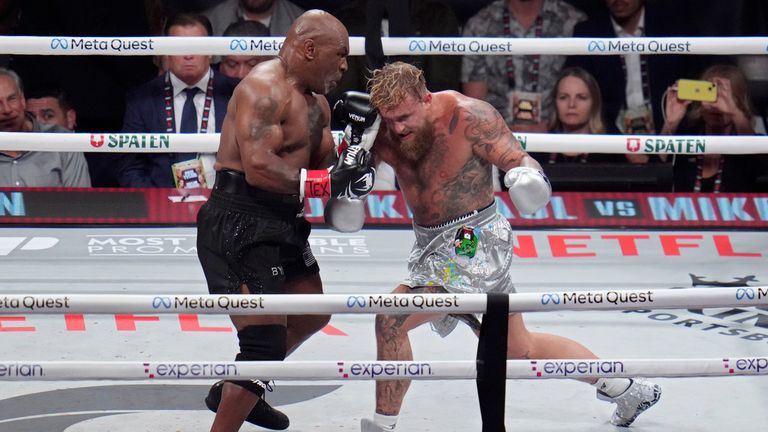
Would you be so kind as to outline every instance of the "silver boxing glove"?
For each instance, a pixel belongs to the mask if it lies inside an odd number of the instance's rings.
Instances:
[[[326,223],[332,229],[339,232],[346,233],[356,232],[362,229],[365,221],[365,217],[364,200],[358,199],[352,199],[344,197],[338,198],[330,198],[325,205],[324,212],[324,218]]]
[[[552,190],[549,181],[543,172],[529,167],[515,167],[507,172],[504,178],[504,183],[507,188],[512,202],[521,214],[531,214],[546,206],[550,199]]]

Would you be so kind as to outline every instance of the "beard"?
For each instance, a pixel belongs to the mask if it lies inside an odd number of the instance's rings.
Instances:
[[[434,125],[426,121],[423,127],[413,133],[413,137],[407,141],[401,141],[399,149],[402,155],[411,162],[417,162],[423,157],[435,142],[435,130]]]

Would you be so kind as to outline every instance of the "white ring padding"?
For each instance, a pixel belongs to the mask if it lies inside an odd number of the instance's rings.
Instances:
[[[333,294],[207,295],[172,295],[164,294],[148,295],[126,294],[8,294],[0,296],[0,314],[58,314],[81,313],[175,314],[184,313],[241,315],[301,314],[319,315],[330,314],[415,314],[419,313],[450,314],[485,313],[487,296],[483,294]],[[728,307],[768,306],[768,287],[729,287],[673,289],[566,291],[542,293],[509,293],[509,312],[539,312],[573,310],[613,310]]]
[[[679,54],[718,55],[766,55],[767,37],[677,37],[615,38],[496,38],[486,37],[474,38],[452,37],[400,38],[381,38],[384,55],[530,55],[534,54],[553,55]],[[280,37],[241,38],[233,37],[92,37],[70,36],[45,37],[37,36],[1,36],[0,41],[0,52],[8,54],[31,55],[177,55],[190,54],[213,55],[277,55],[284,39]],[[365,39],[361,37],[350,37],[350,55],[365,55]]]
[[[90,37],[68,36],[49,37],[33,36],[0,36],[0,52],[7,54],[32,55],[100,55],[125,56],[184,55],[188,54],[209,55],[246,55],[277,56],[285,37],[236,38],[232,37]],[[351,55],[365,55],[365,39],[361,37],[349,37]]]
[[[343,361],[188,362],[130,361],[108,362],[86,361],[0,361],[0,381],[118,380],[258,379],[266,376],[276,380],[384,380],[407,379],[424,380],[477,379],[477,365],[475,361]],[[560,379],[612,377],[696,377],[768,375],[768,357],[722,357],[717,358],[665,359],[569,359],[507,360],[507,379]]]
[[[639,154],[749,154],[768,153],[768,136],[701,136],[562,134],[514,133],[526,152],[571,152],[575,150],[588,153]],[[0,132],[0,148],[11,151],[36,151],[126,153],[205,152],[212,153],[218,150],[220,134],[114,133],[44,133]],[[334,139],[340,139],[344,131],[333,131]]]

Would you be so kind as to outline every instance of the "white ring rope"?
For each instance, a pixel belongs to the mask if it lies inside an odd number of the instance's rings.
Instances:
[[[424,313],[439,314],[457,314],[482,313],[486,311],[487,298],[486,294],[342,294],[190,295],[76,294],[9,294],[0,296],[0,314],[126,313],[139,314],[176,314],[183,313],[239,315],[375,313],[402,314]],[[730,287],[674,289],[566,291],[542,293],[509,293],[509,312],[538,312],[572,310],[616,310],[763,306],[768,305],[768,287]]]
[[[558,134],[514,133],[527,152],[569,152],[576,148],[585,153],[696,154],[747,154],[768,153],[768,136],[701,136]],[[0,132],[0,147],[12,151],[44,151],[129,153],[202,152],[217,152],[220,134],[114,133],[42,133]],[[344,132],[334,130],[334,137],[338,140]]]
[[[259,379],[265,377],[277,380],[385,380],[405,379],[431,380],[477,379],[477,365],[476,361],[358,361],[306,361],[204,362],[124,361],[115,362],[79,361],[0,361],[0,381],[109,380],[178,380],[201,379]],[[564,359],[508,360],[506,378],[511,379],[561,379],[615,377],[700,377],[758,375],[768,375],[768,357],[723,357],[718,358],[662,359]]]
[[[404,38],[390,37],[381,39],[384,55],[529,55],[533,54],[554,55],[612,55],[636,53],[640,54],[765,55],[768,47],[768,37],[657,37],[635,38],[492,38],[436,37]],[[181,55],[185,54],[216,55],[277,55],[284,39],[280,37],[241,38],[225,37],[145,37],[1,36],[0,41],[0,52],[7,54],[32,55]],[[350,55],[365,55],[365,39],[361,37],[350,37]]]

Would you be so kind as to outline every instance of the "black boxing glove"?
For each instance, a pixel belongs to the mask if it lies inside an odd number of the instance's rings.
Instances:
[[[362,198],[369,194],[373,188],[375,177],[372,154],[361,146],[352,146],[342,152],[336,165],[324,170],[307,170],[302,168],[300,172],[300,196],[305,197],[315,197],[350,198],[357,199]]]
[[[381,119],[377,111],[370,106],[370,96],[365,93],[353,91],[346,91],[342,96],[335,104],[333,110],[334,119],[346,125],[342,141],[337,148],[337,154],[341,154],[343,150],[350,146],[360,145],[367,150],[371,149],[379,129]]]

